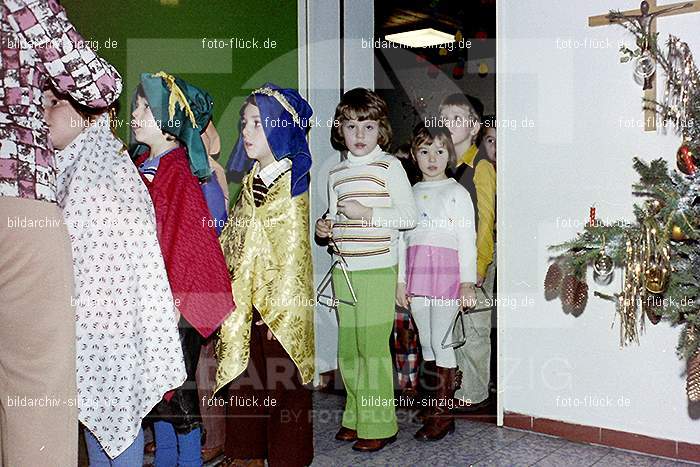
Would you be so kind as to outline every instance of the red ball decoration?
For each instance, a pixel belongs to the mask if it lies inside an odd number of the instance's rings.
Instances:
[[[486,40],[488,36],[486,32],[487,31],[480,30],[475,33],[475,38],[479,40]]]
[[[452,75],[454,79],[459,79],[463,78],[464,74],[464,66],[458,64],[456,65],[455,65],[452,71]]]
[[[679,171],[686,175],[694,175],[697,170],[697,162],[690,149],[687,144],[683,144],[678,150],[676,159],[677,163],[677,167]]]

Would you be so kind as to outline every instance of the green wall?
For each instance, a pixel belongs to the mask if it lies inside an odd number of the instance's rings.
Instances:
[[[207,90],[215,100],[214,120],[222,140],[221,162],[225,163],[237,137],[238,112],[243,100],[251,90],[270,80],[282,86],[297,87],[297,0],[255,0],[251,1],[229,0],[62,0],[69,18],[87,41],[97,45],[97,52],[115,66],[125,79],[125,86],[120,99],[121,137],[127,139],[128,110],[132,93],[138,83],[140,73],[164,70]],[[230,47],[230,38],[257,42],[258,48]],[[225,48],[210,48],[201,44],[204,38],[225,40]],[[276,42],[276,48],[264,47],[267,38]]]

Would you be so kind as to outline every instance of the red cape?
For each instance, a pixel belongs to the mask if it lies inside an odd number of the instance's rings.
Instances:
[[[198,179],[191,173],[185,148],[177,148],[161,158],[155,177],[151,183],[141,175],[148,189],[154,206],[157,225],[157,234],[176,306],[188,322],[205,338],[212,334],[235,308],[227,267]],[[136,160],[137,167],[148,157],[150,153],[145,153]]]

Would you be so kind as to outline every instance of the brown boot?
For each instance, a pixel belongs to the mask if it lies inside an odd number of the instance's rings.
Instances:
[[[437,369],[435,361],[423,361],[423,370],[419,377],[420,391],[423,397],[420,399],[423,405],[416,417],[421,423],[425,423],[428,417],[434,413],[435,407],[435,402],[434,400],[438,384],[437,373]]]
[[[341,427],[335,436],[335,439],[341,441],[355,441],[358,439],[357,434],[357,430],[351,429],[341,426]]]
[[[437,367],[438,373],[437,406],[433,414],[429,416],[423,426],[413,437],[420,441],[434,441],[442,439],[449,433],[453,433],[455,429],[455,423],[454,418],[450,412],[449,405],[458,386],[456,384],[457,368],[449,368]]]

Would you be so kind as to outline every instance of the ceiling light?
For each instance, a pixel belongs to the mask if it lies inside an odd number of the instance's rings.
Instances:
[[[387,35],[385,37],[386,40],[410,47],[414,48],[435,46],[455,42],[454,35],[449,34],[430,28],[416,30]]]

